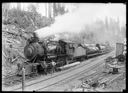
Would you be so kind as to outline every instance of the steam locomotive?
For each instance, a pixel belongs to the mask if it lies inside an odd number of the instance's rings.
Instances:
[[[84,44],[80,44],[64,40],[60,40],[56,41],[52,40],[48,40],[44,42],[45,41],[39,41],[38,37],[35,34],[34,37],[28,40],[28,41],[25,47],[24,48],[24,53],[25,57],[29,60],[27,62],[30,64],[38,64],[37,66],[38,72],[42,71],[40,69],[50,69],[52,66],[51,62],[54,61],[56,64],[56,68],[69,64],[70,64],[76,61],[81,61],[89,58],[95,56],[103,54],[108,52],[109,50],[110,49],[105,46],[100,47],[102,46],[100,44],[96,44],[92,46],[87,46]],[[46,70],[48,71],[50,70]]]

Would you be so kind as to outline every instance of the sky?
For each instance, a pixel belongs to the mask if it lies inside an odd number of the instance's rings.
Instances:
[[[95,3],[97,4],[93,3],[85,3],[87,4],[83,3],[77,4],[79,3],[75,4],[72,5],[79,7],[83,7],[83,11],[89,11],[88,14],[88,16],[96,15],[95,16],[96,19],[97,17],[103,20],[105,19],[105,17],[111,18],[110,17],[116,20],[117,20],[118,17],[121,23],[121,25],[126,24],[126,5],[122,3],[104,3],[106,4],[102,3]]]

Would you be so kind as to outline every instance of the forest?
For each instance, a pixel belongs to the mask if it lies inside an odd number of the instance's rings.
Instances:
[[[2,75],[3,73],[2,77],[9,76],[18,73],[18,68],[17,64],[21,64],[27,60],[24,56],[23,51],[26,44],[26,41],[31,37],[32,37],[34,31],[39,29],[42,28],[49,27],[54,24],[56,24],[56,22],[55,17],[59,15],[59,16],[63,15],[62,16],[69,13],[68,11],[65,11],[64,7],[61,6],[57,7],[54,3],[53,6],[53,12],[54,17],[51,17],[43,16],[37,11],[37,7],[34,5],[29,5],[28,10],[29,11],[22,10],[19,5],[15,8],[8,8],[10,7],[10,3],[3,3],[2,6]],[[111,43],[121,41],[125,38],[126,38],[126,26],[124,26],[120,27],[119,22],[119,20],[115,20],[110,18],[106,18],[105,21],[101,20],[96,20],[93,24],[89,25],[85,25],[81,32],[78,34],[67,32],[66,34],[65,32],[60,34],[61,39],[62,38],[65,38],[72,41],[80,43],[97,43],[109,42]],[[73,22],[73,20],[69,21],[66,20],[66,24],[71,23],[69,22],[80,24],[77,22]],[[62,24],[62,29],[65,28],[65,24]],[[74,28],[75,30],[75,26],[70,26],[70,28]],[[81,17],[79,20],[83,20]],[[73,18],[72,15],[71,18]],[[67,37],[66,35],[67,33]]]

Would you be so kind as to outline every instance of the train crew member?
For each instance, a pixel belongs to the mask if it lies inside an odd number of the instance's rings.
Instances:
[[[46,61],[44,61],[45,69],[44,67],[44,72],[47,76],[47,67],[48,67],[46,63]]]
[[[44,62],[41,62],[41,65],[44,71],[44,74],[48,75],[47,74],[47,66],[48,68],[46,61],[42,61]]]
[[[55,69],[56,63],[54,61],[51,62],[52,66],[52,73],[56,72],[55,71]]]
[[[96,44],[96,46],[100,51],[101,49],[100,44]]]

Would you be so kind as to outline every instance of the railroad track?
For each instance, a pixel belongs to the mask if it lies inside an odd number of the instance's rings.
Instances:
[[[81,63],[82,65],[77,66],[66,71],[64,71],[61,73],[60,74],[54,75],[48,78],[45,79],[42,79],[42,80],[33,83],[28,83],[28,84],[26,84],[26,86],[25,86],[27,90],[31,90],[31,89],[28,89],[28,87],[31,87],[31,86],[37,86],[39,84],[50,80],[54,78],[58,77],[69,72],[67,73],[79,68],[81,68],[87,65],[87,64],[89,64],[89,63],[91,64],[92,63],[94,62],[94,60],[96,60],[97,58],[100,58],[100,57],[103,58],[105,56],[110,54],[102,55],[102,56],[99,56],[95,58],[92,58],[93,59],[87,60],[87,62],[85,63],[83,62],[83,63]],[[21,90],[21,86],[19,86],[19,87],[15,88],[12,89],[12,91],[18,91],[18,90]],[[36,90],[39,90],[44,88],[40,88]],[[48,87],[48,86],[45,86],[45,87]],[[83,63],[84,63],[84,64]],[[52,84],[53,85],[53,84]]]
[[[73,84],[74,88],[74,89],[81,88],[82,81],[84,81],[90,79],[96,81],[98,80],[101,85],[102,88],[104,89],[105,88],[112,83],[112,82],[121,77],[126,73],[123,72],[122,74],[122,72],[118,74],[114,74],[102,73],[103,69],[101,72],[101,70],[97,71],[94,70],[101,67],[102,69],[103,64],[100,64],[100,66],[98,66],[94,69],[92,70],[94,71],[89,71],[87,74],[86,72],[84,76],[81,72],[82,76],[77,76],[63,82],[63,80],[61,83],[54,86],[50,88],[46,89],[46,91],[50,90],[53,91],[57,91],[56,88],[61,86],[65,84],[68,85],[73,81],[76,80],[80,80],[81,83],[76,84],[75,87]],[[106,84],[105,85],[103,88],[102,84]],[[62,90],[64,90],[63,88]],[[97,89],[96,91],[98,91]]]
[[[104,63],[100,63],[102,64],[97,64],[90,68],[88,72],[86,74],[84,71],[81,73],[75,76],[74,74],[74,77],[72,77],[68,79],[63,82],[62,82],[59,84],[57,85],[62,85],[67,83],[70,82],[75,79],[80,80],[82,81],[84,77],[85,78],[86,77],[87,78],[91,76],[92,75],[97,76],[98,74],[98,76],[103,74],[102,71],[103,70],[98,71],[98,72],[94,70],[97,70],[98,68],[102,68],[104,65]],[[96,68],[93,68],[94,67]]]
[[[47,88],[53,87],[57,84],[59,83],[63,84],[68,82],[70,82],[70,80],[73,80],[80,77],[82,75],[89,72],[90,71],[94,69],[94,67],[98,67],[104,64],[101,62],[99,63],[98,63],[94,65],[83,70],[82,71],[72,75],[61,80],[50,85],[48,85],[42,88],[40,88],[34,91],[47,90]],[[90,75],[91,75],[95,73],[91,73]],[[97,75],[101,73],[96,73]],[[90,74],[86,74],[86,76],[88,75]],[[65,81],[66,79],[66,82]],[[63,82],[64,82],[65,83],[63,83]]]
[[[56,87],[64,85],[70,83],[75,80],[79,80],[82,81],[84,77],[85,79],[85,77],[88,78],[92,76],[92,75],[95,76],[101,76],[103,74],[102,71],[100,71],[96,72],[98,71],[94,71],[100,67],[103,67],[104,63],[100,64],[97,64],[92,66],[90,69],[86,70],[86,69],[80,73],[79,74],[75,74],[70,77],[68,77],[58,82],[57,82],[54,84],[47,87],[47,86],[44,88],[42,88],[35,91],[38,91],[44,89],[42,90],[47,91],[51,89],[51,90],[55,91],[53,90],[54,88],[55,87]],[[94,67],[95,67],[95,68],[94,69]],[[82,83],[82,82],[81,81],[81,83]],[[77,87],[78,87],[78,86],[77,85]]]

